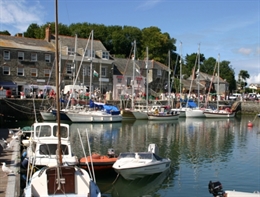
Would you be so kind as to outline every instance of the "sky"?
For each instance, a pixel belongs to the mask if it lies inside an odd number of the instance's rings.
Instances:
[[[253,83],[260,83],[260,0],[59,0],[58,5],[58,19],[59,23],[69,25],[73,23],[81,23],[85,22],[89,23],[100,24],[107,26],[117,25],[122,26],[130,26],[137,27],[141,29],[153,26],[158,27],[162,33],[168,33],[172,38],[176,39],[177,53],[184,56],[199,52],[207,58],[212,57],[217,59],[220,54],[220,61],[228,60],[235,72],[236,80],[241,69],[248,71],[250,78],[246,80],[248,84]],[[40,25],[55,21],[55,0],[0,0],[0,31],[9,31],[12,35],[25,32],[30,24],[36,23]]]

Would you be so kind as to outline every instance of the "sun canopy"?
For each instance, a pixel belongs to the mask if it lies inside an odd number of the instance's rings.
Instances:
[[[17,88],[17,84],[11,81],[0,81],[0,86],[4,88]]]

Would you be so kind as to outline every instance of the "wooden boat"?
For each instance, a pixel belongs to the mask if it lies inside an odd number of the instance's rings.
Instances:
[[[101,171],[108,170],[112,169],[113,164],[116,162],[117,158],[118,157],[114,154],[114,150],[113,149],[109,149],[107,155],[102,155],[95,153],[94,153],[90,156],[84,157],[80,159],[80,166],[85,169],[88,170],[88,168],[87,164],[91,165],[91,161],[93,163],[93,167],[96,172]]]
[[[224,191],[222,185],[219,181],[215,182],[210,181],[208,185],[209,194],[210,192],[214,197],[218,196],[219,197],[259,197],[260,195],[260,193],[258,192],[254,192],[250,193],[250,192],[233,191]]]
[[[148,114],[148,120],[176,120],[178,119],[180,114],[179,113],[175,113],[174,111],[169,112],[165,112],[163,107],[162,109],[161,107],[161,111],[159,113],[158,109],[153,112],[149,113]]]

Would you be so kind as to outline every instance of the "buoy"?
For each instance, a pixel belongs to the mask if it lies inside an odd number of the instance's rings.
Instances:
[[[253,123],[250,121],[249,121],[247,126],[249,127],[253,127]]]

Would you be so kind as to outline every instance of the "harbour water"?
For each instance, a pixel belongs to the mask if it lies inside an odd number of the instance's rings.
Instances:
[[[116,177],[110,174],[96,178],[103,193],[113,197],[132,197],[143,196],[170,197],[174,196],[183,197],[191,196],[195,197],[208,196],[212,196],[208,191],[208,184],[209,180],[221,182],[225,190],[233,190],[251,192],[260,191],[260,122],[258,117],[245,116],[247,117],[231,119],[180,119],[176,121],[169,122],[147,121],[123,121],[122,123],[104,124],[71,124],[72,130],[79,130],[83,137],[83,141],[88,140],[83,136],[87,137],[86,130],[88,131],[88,136],[91,143],[91,151],[106,154],[108,148],[114,148],[117,153],[131,151],[146,151],[149,143],[156,143],[159,147],[160,156],[169,158],[172,160],[170,172],[135,181],[126,181],[121,178],[115,181]],[[84,156],[80,145],[77,132],[73,132],[72,136],[73,151],[80,157]],[[248,124],[248,120],[253,121],[253,127],[249,129]],[[87,151],[87,143],[84,143],[85,149]]]
[[[180,119],[172,122],[164,121],[123,121],[122,123],[92,124],[71,124],[71,140],[73,151],[79,158],[84,156],[78,133],[81,133],[84,149],[88,155],[88,150],[87,139],[89,139],[92,152],[96,152],[102,154],[106,154],[109,148],[114,148],[116,153],[131,151],[146,151],[150,143],[158,144],[160,156],[170,158],[172,162],[170,171],[162,174],[146,177],[144,179],[133,181],[127,181],[120,177],[117,179],[116,173],[112,172],[96,176],[97,182],[104,196],[111,197],[170,197],[175,196],[182,197],[193,196],[191,197],[213,196],[208,191],[208,185],[209,181],[219,181],[222,183],[224,190],[233,190],[249,192],[260,191],[260,122],[258,117],[250,116],[243,116],[239,118],[229,119]],[[253,121],[253,127],[248,127],[248,120]]]

